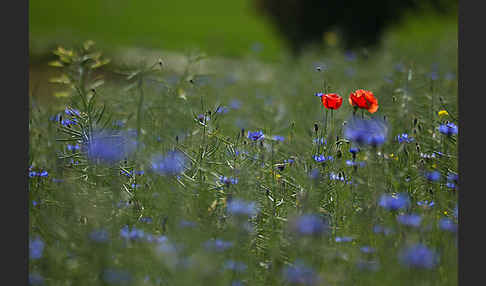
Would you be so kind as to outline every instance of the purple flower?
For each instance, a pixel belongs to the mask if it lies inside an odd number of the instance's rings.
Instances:
[[[238,178],[222,176],[220,176],[220,182],[225,184],[228,185],[233,184],[237,184],[238,182]]]
[[[331,156],[327,156],[327,157],[323,155],[314,155],[313,158],[315,161],[321,163],[319,162],[332,161],[333,159],[333,157]]]
[[[67,107],[65,110],[65,114],[71,116],[80,116],[80,112],[78,110],[70,108],[71,107]]]
[[[432,172],[427,172],[426,171],[425,176],[428,181],[435,182],[440,180],[440,176],[441,176],[439,172],[437,171],[430,171]]]
[[[273,140],[282,142],[286,139],[284,137],[279,135],[275,135],[274,137],[273,135]]]
[[[403,249],[399,254],[399,260],[403,265],[414,268],[421,268],[432,269],[437,265],[439,258],[437,254],[426,246],[422,244],[416,244]]]
[[[210,240],[204,243],[204,245],[207,251],[208,250],[218,252],[222,252],[232,247],[235,244],[232,242],[226,241],[219,239],[213,239],[215,240]]]

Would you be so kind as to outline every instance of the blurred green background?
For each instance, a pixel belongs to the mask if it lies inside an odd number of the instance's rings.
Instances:
[[[154,0],[137,1],[125,0],[92,0],[78,1],[30,0],[29,5],[29,22],[31,63],[45,55],[56,46],[78,44],[88,39],[96,41],[97,45],[109,53],[113,48],[138,47],[171,51],[185,51],[196,48],[210,55],[241,58],[250,55],[255,56],[262,60],[277,60],[287,53],[283,40],[265,18],[257,14],[250,0],[233,0],[229,1],[219,0],[202,1],[192,0],[166,1]],[[389,30],[385,39],[393,39],[385,48],[405,47],[420,52],[426,52],[439,49],[443,40],[457,41],[457,15],[439,16],[425,10],[421,15],[410,15],[404,23]]]

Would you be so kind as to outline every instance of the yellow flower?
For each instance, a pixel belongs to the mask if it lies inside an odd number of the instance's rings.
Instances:
[[[440,110],[438,113],[438,114],[440,117],[449,115],[447,111],[445,110]]]

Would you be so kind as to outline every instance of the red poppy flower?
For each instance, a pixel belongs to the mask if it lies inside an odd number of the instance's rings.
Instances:
[[[333,93],[329,94],[324,94],[321,96],[321,100],[324,107],[328,109],[337,109],[341,106],[343,101],[342,97],[337,94]]]
[[[352,106],[356,106],[360,108],[365,109],[372,113],[376,112],[378,109],[378,102],[371,91],[363,90],[364,89],[359,89],[354,92],[351,93],[349,98],[349,102]]]

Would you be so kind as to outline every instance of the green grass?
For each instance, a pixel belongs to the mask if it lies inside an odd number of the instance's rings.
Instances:
[[[287,285],[282,272],[301,259],[318,274],[324,285],[457,285],[457,234],[438,228],[438,219],[447,217],[457,222],[453,211],[457,203],[457,193],[446,186],[446,177],[449,172],[457,173],[457,136],[448,137],[438,132],[437,127],[447,121],[458,123],[456,34],[449,32],[428,40],[417,31],[415,42],[404,41],[405,36],[390,37],[381,50],[366,57],[360,52],[356,61],[348,61],[339,50],[329,50],[325,53],[310,51],[298,60],[286,60],[270,65],[271,77],[264,82],[255,76],[260,67],[248,59],[229,64],[212,65],[209,73],[199,74],[197,64],[182,67],[166,66],[161,70],[148,71],[146,67],[136,66],[124,72],[143,71],[130,78],[119,75],[123,66],[115,61],[80,80],[78,65],[56,71],[57,76],[69,70],[80,93],[68,86],[61,87],[72,95],[66,98],[54,98],[47,104],[43,104],[39,94],[32,92],[29,117],[30,163],[34,171],[48,170],[48,177],[29,177],[29,236],[39,237],[45,244],[41,258],[30,259],[29,272],[41,274],[47,285],[230,285],[232,281],[243,281],[245,285]],[[349,93],[359,88],[372,90],[381,105],[375,114],[358,111],[358,117],[381,119],[385,117],[389,127],[387,142],[376,149],[364,145],[356,157],[366,165],[355,170],[345,163],[353,158],[348,148],[356,145],[343,138],[344,121],[349,121],[354,109],[347,102]],[[106,129],[140,130],[137,148],[130,156],[111,165],[96,164],[88,160],[83,140],[106,123]],[[440,255],[439,263],[431,269],[410,269],[400,264],[398,257],[403,247],[421,242]],[[183,174],[167,176],[153,170],[154,156],[165,154],[172,150],[179,150],[191,158]],[[329,232],[314,238],[292,232],[292,219],[305,213],[316,214],[330,224]],[[411,197],[410,209],[392,212],[377,206],[380,195],[402,192]],[[343,105],[325,122],[326,113],[315,93],[324,90],[325,86],[344,97]],[[258,205],[258,216],[238,219],[226,211],[231,198],[251,201]],[[141,229],[147,234],[164,237],[167,242],[125,241],[119,234],[125,225]],[[407,227],[396,222],[401,212],[421,214],[422,220],[420,227]],[[231,248],[218,252],[205,249],[205,243],[214,237],[233,243]],[[49,118],[60,113],[64,119],[75,117],[79,122],[67,128]],[[109,241],[100,243],[89,238],[92,230],[107,230]],[[266,137],[262,144],[246,139],[247,132],[262,130]],[[422,172],[436,169],[442,176],[440,182],[427,182]],[[224,266],[229,259],[243,263],[248,267],[242,271],[228,270]],[[109,269],[124,271],[132,278],[117,275],[121,282],[112,282],[107,275]],[[311,156],[317,154],[332,155],[335,161],[325,164],[316,163]],[[415,138],[415,142],[404,145],[397,142],[396,136],[406,132]],[[379,224],[395,229],[391,235],[373,233],[373,226]],[[238,178],[238,184],[226,186],[219,182],[219,175]],[[331,172],[344,174],[353,184],[329,179]],[[89,87],[100,76],[104,76],[105,83],[97,87],[95,98]],[[378,269],[363,269],[359,267],[361,261],[376,262]],[[68,105],[81,111],[80,116],[70,116],[63,112]],[[435,205],[428,209],[417,206],[417,201],[434,201]],[[318,146],[312,142],[317,137],[327,137],[327,146]],[[377,250],[372,254],[361,253],[360,246],[371,246]],[[354,241],[337,243],[335,238],[351,235]],[[143,170],[144,174],[122,175],[121,170],[136,171]],[[74,152],[67,150],[68,144],[78,144],[82,148]],[[203,125],[197,117],[204,113],[210,120]],[[277,142],[271,139],[274,134],[284,136],[284,142]],[[422,157],[433,152],[443,152],[446,156]],[[275,167],[289,159],[295,160],[281,169]],[[229,108],[227,113],[215,112],[220,105]],[[448,110],[449,116],[439,117],[438,110]],[[434,68],[439,77],[434,81],[429,74]],[[313,180],[308,174],[317,169],[319,176]],[[182,220],[193,222],[193,226],[181,227]],[[119,201],[130,202],[126,207],[117,207]],[[231,108],[234,100],[241,102],[239,108]],[[152,223],[140,221],[144,217],[152,218]],[[440,27],[431,24],[430,29],[438,31]],[[316,72],[317,64],[324,69]]]

